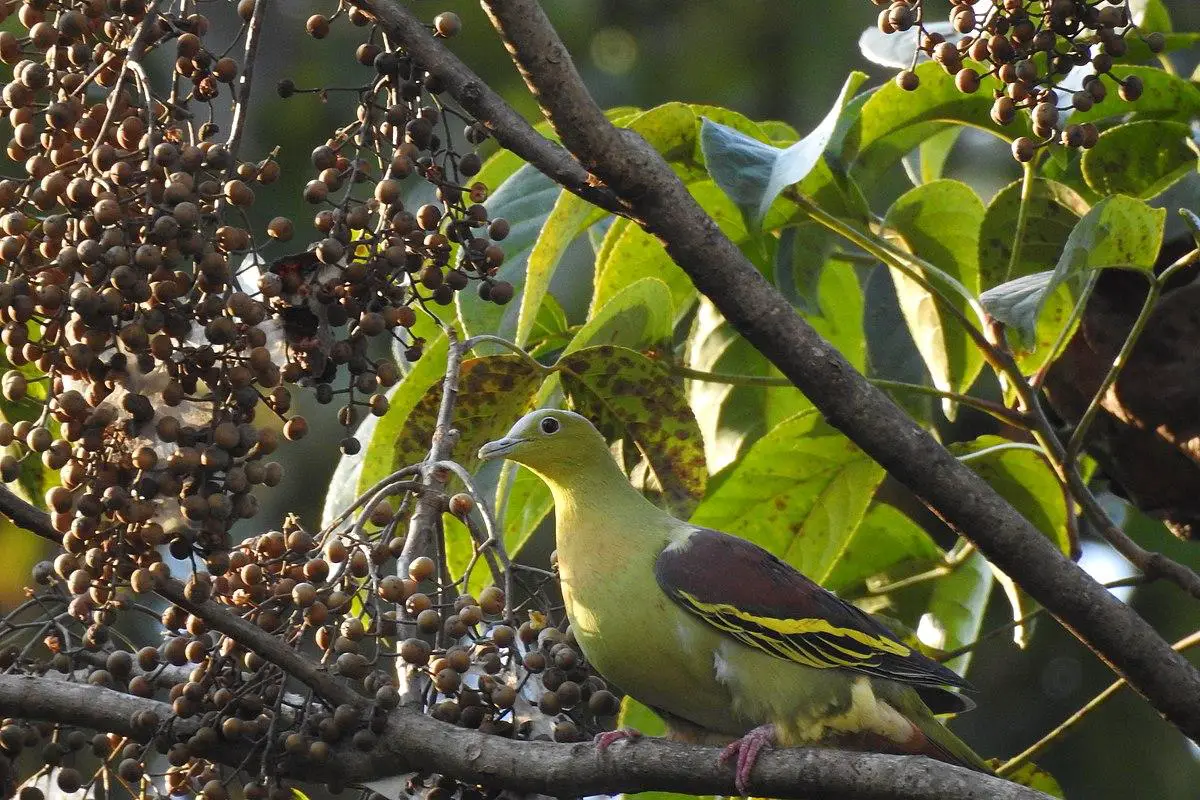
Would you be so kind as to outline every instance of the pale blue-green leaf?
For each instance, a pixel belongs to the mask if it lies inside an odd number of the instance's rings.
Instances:
[[[986,291],[981,296],[981,303],[990,316],[1021,333],[1023,337],[1032,338],[1036,327],[1043,298],[1052,285],[1055,271],[1049,270],[1018,277]]]
[[[858,42],[860,52],[868,61],[890,69],[908,69],[912,63],[913,53],[917,51],[919,59],[924,60],[929,57],[918,49],[918,39],[920,31],[914,27],[907,31],[886,34],[879,30],[876,25],[864,30],[860,35]],[[925,24],[925,30],[931,33],[935,32],[954,44],[963,37],[946,21],[936,21]]]
[[[1162,241],[1166,215],[1165,209],[1155,209],[1138,200],[1122,195],[1114,195],[1099,202],[1076,224],[1067,240],[1053,272],[1023,276],[984,293],[982,300],[991,315],[1016,328],[1025,341],[1034,340],[1038,321],[1047,298],[1061,286],[1066,286],[1073,301],[1078,301],[1101,269],[1116,267],[1151,273]]]
[[[809,134],[791,146],[782,149],[766,145],[736,129],[706,119],[702,122],[701,145],[709,172],[717,183],[737,204],[755,224],[760,223],[775,199],[786,187],[803,179],[817,163],[829,142],[846,102],[866,79],[866,74],[854,72],[847,78],[835,103],[821,123]]]
[[[775,283],[781,294],[794,306],[806,314],[820,316],[822,312],[819,302],[818,287],[825,263],[834,247],[834,240],[827,230],[813,222],[806,222],[798,225],[787,227],[780,234],[774,264]]]

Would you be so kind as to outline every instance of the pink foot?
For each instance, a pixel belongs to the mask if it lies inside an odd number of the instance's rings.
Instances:
[[[602,752],[612,745],[618,742],[623,741],[635,740],[642,737],[643,734],[639,731],[631,728],[622,728],[617,730],[604,732],[597,734],[593,740],[598,750]]]
[[[750,774],[762,750],[775,745],[777,733],[773,724],[766,724],[753,729],[742,737],[726,746],[721,753],[720,760],[723,764],[736,757],[735,787],[744,798],[749,796],[749,782]]]

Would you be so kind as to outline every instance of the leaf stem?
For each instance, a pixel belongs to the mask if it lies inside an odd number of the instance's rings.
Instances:
[[[1024,236],[1028,224],[1029,208],[1029,203],[1032,193],[1034,181],[1036,177],[1034,161],[1024,162],[1020,199],[1009,261],[1004,279],[1006,281],[1012,278],[1022,254]]]
[[[1121,678],[1111,684],[1063,722],[1025,750],[1007,761],[996,770],[997,775],[1003,777],[1010,774],[1043,750],[1055,740],[1067,732],[1089,714],[1104,703],[1126,685],[1126,680]],[[1197,631],[1173,644],[1171,649],[1180,652],[1200,643],[1200,631]]]
[[[522,358],[539,373],[544,374],[551,372],[551,368],[547,367],[536,360],[523,348],[511,341],[491,334],[481,334],[472,337],[463,342],[460,348],[463,353],[469,351],[479,344],[484,343],[492,343],[505,348]]]
[[[973,452],[964,454],[956,457],[960,462],[968,462],[998,452],[1010,450],[1026,450],[1034,452],[1043,457],[1047,454],[1040,445],[1021,442],[1007,442],[991,446]]]
[[[994,638],[1032,621],[1046,612],[1045,606],[1039,605],[1023,616],[992,628],[980,635],[973,641],[954,649],[938,654],[937,660],[943,662],[951,660],[972,651],[978,646],[984,642]],[[1137,575],[1103,583],[1104,587],[1110,589],[1144,585],[1147,581],[1146,576]]]
[[[784,190],[783,194],[794,202],[813,220],[859,247],[879,260],[898,269],[943,301],[965,326],[979,333],[974,324],[970,323],[960,309],[938,288],[929,282],[927,275],[935,276],[964,300],[976,315],[981,325],[985,318],[983,310],[977,298],[958,280],[929,262],[896,247],[890,243],[872,234],[863,232],[823,209],[811,199],[792,188]]]
[[[869,379],[872,384],[882,389],[930,396],[951,400],[988,414],[1008,424],[1023,430],[1029,429],[1029,422],[1022,414],[993,401],[922,385],[881,379]],[[726,374],[713,373],[697,370],[678,364],[671,364],[670,368],[673,373],[688,379],[712,383],[763,388],[795,388],[791,381],[784,377]]]

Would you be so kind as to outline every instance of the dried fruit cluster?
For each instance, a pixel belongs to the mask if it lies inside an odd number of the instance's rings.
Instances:
[[[1002,86],[995,90],[991,117],[999,125],[1009,125],[1023,109],[1030,114],[1034,137],[1018,137],[1012,144],[1013,158],[1024,163],[1033,159],[1038,149],[1057,141],[1071,148],[1089,148],[1096,143],[1098,131],[1094,123],[1062,124],[1061,111],[1087,111],[1115,90],[1123,100],[1134,101],[1143,94],[1142,80],[1135,75],[1120,78],[1111,71],[1115,60],[1127,54],[1129,37],[1140,37],[1152,53],[1162,52],[1166,41],[1161,33],[1140,34],[1132,25],[1127,0],[994,0],[981,9],[974,0],[954,0],[949,19],[951,32],[945,33],[926,25],[924,0],[872,0],[881,7],[877,27],[886,34],[918,30],[918,50],[942,66],[963,93],[976,93],[984,76],[996,75]],[[1091,67],[1078,87],[1065,91],[1060,84],[1069,73],[1080,67]],[[906,90],[917,90],[920,80],[912,69],[898,73],[896,83]]]

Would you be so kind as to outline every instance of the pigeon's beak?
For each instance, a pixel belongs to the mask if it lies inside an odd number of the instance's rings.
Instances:
[[[483,461],[506,457],[521,444],[525,442],[525,439],[513,437],[505,437],[485,444],[478,450],[478,458]]]

